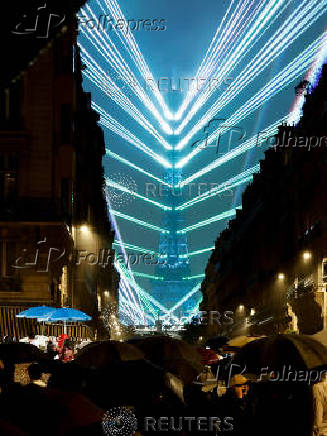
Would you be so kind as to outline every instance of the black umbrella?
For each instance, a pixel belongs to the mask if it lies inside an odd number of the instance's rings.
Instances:
[[[96,404],[100,407],[106,410],[112,407],[123,406],[132,406],[140,408],[145,408],[150,414],[150,408],[154,407],[160,409],[161,404],[171,407],[175,404],[183,404],[183,384],[181,380],[159,367],[146,360],[136,360],[132,361],[123,361],[119,363],[114,363],[106,369],[86,369],[84,373],[84,381],[82,385],[82,391]]]
[[[223,346],[227,344],[228,340],[229,340],[227,336],[220,335],[208,339],[205,344],[205,346],[207,346],[216,351],[220,350]]]
[[[133,341],[133,345],[141,350],[149,361],[163,368],[167,371],[177,376],[186,384],[190,383],[195,380],[197,376],[201,373],[203,369],[202,358],[196,347],[185,342],[168,336],[150,336],[138,341]]]
[[[75,360],[76,363],[85,368],[98,369],[104,369],[111,365],[122,361],[139,360],[143,359],[144,355],[142,351],[130,344],[117,341],[98,341],[87,345],[80,351]]]
[[[252,342],[244,346],[236,355],[233,363],[239,365],[242,369],[246,368],[245,372],[253,374],[262,374],[263,368],[268,368],[268,372],[275,371],[280,371],[285,368],[288,370],[310,370],[320,368],[327,367],[327,348],[317,341],[307,336],[299,335],[273,335]]]
[[[7,344],[0,344],[0,358],[3,362],[7,362],[12,364],[17,363],[25,363],[38,361],[42,360],[43,356],[44,356],[36,346],[29,344],[18,342],[14,342]]]

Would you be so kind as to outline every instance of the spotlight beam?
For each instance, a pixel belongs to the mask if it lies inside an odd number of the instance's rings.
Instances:
[[[95,84],[98,88],[126,112],[141,126],[157,140],[165,149],[170,150],[172,149],[171,145],[163,138],[153,126],[121,90],[111,78],[88,53],[84,47],[80,44],[82,59],[87,68],[84,72],[85,77]]]
[[[239,62],[248,52],[252,48],[253,42],[256,38],[260,38],[282,12],[289,2],[289,1],[281,8],[285,0],[270,0],[263,10],[262,10],[252,26],[248,29],[244,38],[243,37],[235,50],[233,50],[232,56],[228,57],[226,62],[224,62],[222,66],[220,62],[219,72],[215,79],[220,80],[232,71]],[[204,103],[205,99],[205,93],[203,96],[194,103],[187,117],[189,122],[189,116],[195,114]],[[212,67],[217,67],[219,63],[215,62]],[[181,127],[178,127],[177,132],[182,131]],[[228,51],[232,51],[230,47]],[[256,12],[261,10],[257,9]],[[218,48],[216,51],[219,53]],[[273,16],[277,13],[277,16]]]
[[[323,45],[327,32],[326,32],[319,37],[285,67],[271,80],[263,87],[250,99],[246,102],[237,110],[224,122],[224,126],[236,126],[240,121],[244,119],[261,106],[267,101],[287,86],[288,83],[293,80],[305,71],[310,64],[314,55],[319,49]],[[176,164],[176,168],[181,168],[187,164],[192,158],[200,152],[203,146],[203,142],[191,151],[187,156],[183,158]],[[209,144],[220,136],[223,132],[228,131],[228,127],[219,127],[207,138],[206,142],[209,141]]]
[[[153,225],[144,221],[140,220],[128,215],[122,213],[116,210],[113,210],[112,208],[111,212],[113,215],[124,219],[132,222],[141,226],[167,234],[171,233],[170,232],[169,230]]]
[[[120,75],[131,90],[134,93],[153,115],[157,120],[160,126],[166,134],[171,134],[172,130],[168,123],[164,120],[159,112],[140,85],[135,75],[126,62],[117,48],[108,35],[103,36],[105,31],[100,32],[97,28],[90,29],[82,26],[80,30],[86,39],[91,43],[94,48],[103,59],[107,63],[115,70],[116,74]],[[90,19],[97,20],[97,18],[88,4],[82,9],[83,17],[89,21]]]
[[[120,29],[115,29],[117,35],[125,48],[129,53],[134,62],[138,69],[141,73],[145,81],[150,80],[154,82],[153,76],[141,52],[132,32],[125,33]],[[151,89],[152,93],[156,99],[164,113],[165,117],[169,120],[169,119],[173,119],[173,115],[166,104],[162,96],[157,88]],[[126,20],[116,0],[105,0],[107,6],[113,17],[117,20],[122,18]]]
[[[240,185],[248,182],[252,180],[252,175],[260,170],[260,165],[258,164],[241,173],[234,177],[229,179],[217,186],[213,187],[209,190],[177,207],[176,206],[176,210],[183,210],[198,203],[206,200],[212,197],[220,194]]]
[[[248,151],[249,150],[259,146],[262,144],[278,132],[278,127],[282,124],[287,121],[288,116],[284,116],[286,117],[280,119],[257,134],[253,136],[246,141],[235,148],[231,151],[218,158],[212,162],[184,180],[180,183],[180,187],[186,186],[193,181],[199,178],[229,161]]]
[[[123,186],[116,182],[108,178],[106,178],[106,185],[112,188],[117,189],[128,194],[146,202],[153,204],[155,206],[167,211],[168,210],[172,211],[172,207],[164,205],[139,194],[136,192]]]
[[[188,226],[176,232],[178,234],[182,234],[195,230],[204,226],[206,226],[215,222],[227,219],[232,217],[235,216],[236,212],[236,208],[229,210],[221,213],[205,220],[200,221],[194,225]]]
[[[188,136],[193,135],[207,124],[213,116],[224,108],[228,104],[242,91],[278,57],[316,21],[317,21],[324,12],[327,2],[319,0],[311,1],[304,0],[283,23],[280,27],[241,72],[200,120],[196,124],[191,130]],[[190,110],[188,114],[177,130],[179,132],[185,127],[192,117]],[[214,90],[206,90],[206,97],[202,104],[211,96]],[[186,143],[184,139],[176,148],[180,150],[185,147]]]
[[[151,173],[138,166],[124,158],[108,149],[106,149],[106,154],[112,158],[126,165],[151,178],[155,180],[161,184],[169,187],[170,185],[163,180],[155,176]]]
[[[188,253],[188,257],[197,255],[202,254],[209,251],[213,251],[215,247],[213,246],[211,247],[210,247],[198,250],[191,252]]]
[[[189,292],[170,309],[169,309],[168,313],[170,314],[174,312],[177,309],[193,295],[198,291],[200,287],[200,283],[197,284],[197,285],[193,287],[191,291]]]
[[[138,246],[124,242],[115,241],[112,245],[124,247],[125,249],[129,249],[135,251],[148,254],[154,254],[160,256],[159,254],[152,250],[148,249]]]
[[[158,163],[166,168],[170,168],[171,164],[164,158],[162,156],[155,153],[126,128],[123,126],[96,103],[92,103],[92,108],[98,112],[100,116],[100,124],[107,128],[128,141],[130,143],[134,145],[134,146],[148,155]]]

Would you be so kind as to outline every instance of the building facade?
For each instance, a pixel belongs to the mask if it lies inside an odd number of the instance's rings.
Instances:
[[[24,335],[31,326],[15,320],[15,314],[24,308],[35,305],[66,306],[81,309],[93,317],[89,325],[93,333],[101,330],[100,310],[107,301],[117,300],[119,279],[112,262],[101,261],[100,253],[111,252],[114,235],[110,225],[105,198],[102,159],[105,149],[103,134],[97,123],[99,117],[91,108],[89,95],[83,92],[79,51],[76,43],[77,25],[73,15],[46,40],[38,53],[33,55],[17,75],[3,85],[1,92],[0,155],[0,300],[1,311],[0,335],[10,334],[18,336]]]
[[[327,247],[327,70],[325,65],[318,85],[306,97],[301,120],[296,126],[281,126],[275,140],[275,146],[266,151],[264,160],[260,161],[260,172],[254,176],[253,181],[245,190],[242,197],[242,207],[216,241],[215,248],[206,267],[206,275],[202,285],[203,299],[200,310],[223,312],[228,309],[233,312],[233,323],[226,332],[232,334],[268,334],[288,331],[325,337],[327,343],[326,317]],[[207,334],[217,334],[218,325],[212,324],[207,327]]]

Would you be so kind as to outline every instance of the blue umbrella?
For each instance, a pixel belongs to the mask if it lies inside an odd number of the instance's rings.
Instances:
[[[81,311],[71,308],[60,308],[53,310],[49,315],[44,317],[47,318],[47,321],[88,321],[92,319],[92,318],[85,313]]]
[[[52,312],[56,310],[56,309],[51,307],[45,306],[39,306],[35,307],[32,307],[17,314],[16,317],[23,318],[42,318],[49,316]],[[44,334],[44,323],[43,325],[42,334]],[[44,321],[43,319],[41,320]]]
[[[59,308],[52,311],[49,315],[49,316],[42,317],[42,319],[49,322],[62,321],[64,322],[64,331],[66,334],[66,322],[69,321],[88,321],[92,319],[92,318],[83,312],[72,308]]]
[[[25,318],[41,318],[49,316],[52,312],[56,310],[55,308],[44,306],[39,306],[37,307],[32,307],[17,314],[16,317]]]

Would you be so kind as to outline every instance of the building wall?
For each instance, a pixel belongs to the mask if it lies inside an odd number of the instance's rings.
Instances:
[[[90,107],[90,96],[83,92],[80,69],[81,65],[76,44],[76,33],[74,28],[63,27],[40,51],[2,93],[2,107],[0,123],[0,285],[0,305],[10,308],[34,305],[72,306],[88,313],[93,317],[92,325],[96,330],[100,322],[98,302],[105,301],[105,295],[117,299],[118,276],[112,264],[103,269],[98,265],[76,265],[75,258],[76,250],[84,250],[96,254],[101,247],[111,249],[114,238],[107,212],[103,189],[103,176],[102,159],[105,149],[102,131],[97,124],[98,116]],[[85,226],[88,230],[88,238],[81,231]],[[14,187],[9,195],[8,186]],[[37,262],[33,261],[37,252]],[[75,68],[73,72],[73,57]]]
[[[247,187],[242,197],[242,208],[217,239],[215,247],[206,269],[206,276],[202,284],[203,300],[201,310],[232,310],[235,314],[234,331],[247,328],[247,332],[259,334],[285,331],[295,326],[300,333],[313,334],[323,329],[323,319],[326,319],[326,286],[321,277],[323,259],[327,257],[327,141],[322,139],[321,146],[312,148],[296,146],[295,140],[287,146],[282,142],[284,133],[294,138],[316,136],[320,138],[326,138],[327,71],[325,66],[318,86],[306,99],[302,119],[297,127],[281,126],[276,140],[279,145],[267,151],[261,165],[260,173],[254,176],[253,182]],[[209,325],[208,334],[216,333],[216,325]],[[243,315],[239,310],[244,306]]]

